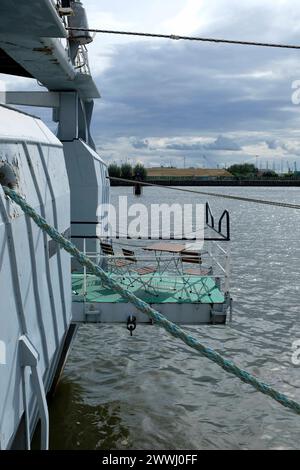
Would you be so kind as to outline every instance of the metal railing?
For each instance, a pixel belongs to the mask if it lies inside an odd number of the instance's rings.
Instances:
[[[220,217],[215,218],[207,201],[205,215],[205,227],[210,233],[202,238],[203,246],[201,250],[193,250],[201,255],[201,264],[199,261],[199,275],[203,277],[211,277],[215,278],[216,284],[227,294],[230,288],[230,269],[231,263],[230,240],[230,216],[228,211],[225,209]],[[171,235],[168,240],[159,236],[155,238],[150,237],[146,238],[142,237],[133,239],[128,235],[124,234],[118,234],[115,238],[105,237],[106,242],[111,242],[114,246],[118,246],[120,252],[122,247],[138,251],[135,255],[138,264],[155,262],[159,268],[167,262],[170,269],[173,260],[175,269],[164,270],[164,275],[175,275],[178,281],[182,280],[184,282],[186,275],[184,272],[183,264],[180,260],[180,252],[176,257],[174,253],[168,255],[160,253],[159,256],[155,253],[154,257],[146,256],[142,250],[147,247],[147,243],[160,240],[179,243],[186,242],[186,250],[193,251],[192,239],[174,237]],[[71,238],[78,243],[82,243],[83,252],[97,263],[102,265],[105,261],[105,256],[100,252],[88,252],[87,248],[87,242],[96,241],[100,239],[95,235],[75,235]],[[71,221],[72,227],[93,226],[97,226],[97,222],[84,221]],[[112,258],[116,261],[126,259],[122,256],[117,254]],[[201,274],[207,269],[211,270],[207,276]],[[84,273],[85,283],[87,273]]]
[[[86,46],[82,45],[80,45],[75,59],[75,69],[80,70],[81,73],[84,74],[90,75],[91,74],[89,64],[88,56],[88,52]]]
[[[170,278],[176,287],[181,289],[183,285],[187,283],[192,279],[196,279],[195,274],[188,274],[185,272],[186,268],[195,268],[195,272],[199,267],[199,278],[203,279],[208,278],[213,279],[218,288],[226,294],[230,292],[230,275],[231,259],[230,242],[221,245],[215,241],[210,241],[205,249],[199,251],[201,262],[188,265],[188,263],[183,262],[180,254],[163,254],[156,255],[143,253],[143,246],[134,245],[131,249],[134,250],[135,262],[130,262],[125,266],[118,267],[118,262],[129,260],[124,255],[120,253],[122,244],[118,245],[116,242],[113,246],[115,251],[115,255],[105,255],[100,251],[88,251],[87,246],[88,238],[83,240],[83,246],[82,250],[84,254],[103,268],[119,279],[121,283],[124,281],[133,280],[138,277],[136,268],[153,266],[156,272],[148,275],[154,282],[157,277],[164,281],[161,285],[168,284]],[[87,296],[89,277],[90,274],[84,266],[83,271],[83,295]],[[126,244],[126,248],[130,249],[131,244]],[[117,245],[120,249],[115,249]]]
[[[230,290],[230,280],[231,258],[231,251],[230,242],[227,243],[226,247],[227,249],[224,248],[224,243],[222,247],[218,242],[211,242],[211,246],[209,248],[208,253],[209,257],[212,261],[214,274],[218,274],[224,278],[224,290],[227,294]]]

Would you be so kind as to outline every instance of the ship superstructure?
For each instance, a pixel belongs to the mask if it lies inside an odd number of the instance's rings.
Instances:
[[[105,164],[96,152],[90,129],[94,98],[99,98],[99,93],[90,73],[86,45],[92,40],[89,34],[68,34],[66,24],[87,24],[85,11],[81,2],[58,2],[50,0],[2,0],[0,6],[0,73],[33,78],[49,90],[44,92],[7,92],[5,102],[0,107],[0,183],[16,188],[36,209],[67,237],[71,236],[71,220],[95,220],[97,205],[109,198],[109,186]],[[46,396],[55,385],[76,329],[72,322],[70,257],[28,221],[22,212],[6,198],[0,184],[0,342],[5,351],[0,366],[0,448],[28,448],[38,419],[42,421],[42,448],[48,448],[48,416]],[[58,123],[58,134],[56,138],[39,119],[11,108],[16,104],[53,108],[53,119]],[[81,225],[87,234],[94,235],[97,227]]]

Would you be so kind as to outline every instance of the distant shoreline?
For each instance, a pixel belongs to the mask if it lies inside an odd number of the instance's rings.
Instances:
[[[264,187],[300,187],[300,179],[284,178],[255,179],[251,180],[244,179],[238,180],[228,180],[224,179],[210,180],[204,180],[186,179],[182,180],[178,179],[169,179],[167,178],[162,180],[158,179],[147,178],[144,183],[149,183],[161,186],[218,186],[239,187],[243,186]],[[120,186],[134,186],[138,183],[134,181],[131,183],[115,181],[111,180],[111,187]]]

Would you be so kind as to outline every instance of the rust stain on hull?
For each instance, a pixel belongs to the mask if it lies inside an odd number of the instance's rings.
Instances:
[[[33,48],[33,51],[36,52],[40,52],[45,54],[46,55],[52,55],[53,51],[53,48],[46,46],[43,47]]]

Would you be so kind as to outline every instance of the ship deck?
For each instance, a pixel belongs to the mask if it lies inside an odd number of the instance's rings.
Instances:
[[[158,275],[152,276],[143,276],[143,280],[144,284],[149,283],[154,287],[156,293],[146,291],[140,279],[130,279],[131,286],[128,285],[128,278],[124,283],[116,276],[112,276],[125,288],[147,303],[152,304],[167,304],[171,303],[176,304],[180,303],[185,304],[223,304],[225,300],[223,294],[217,286],[214,277],[186,276],[186,282],[178,281],[175,276],[167,275],[162,276]],[[100,279],[93,275],[87,275],[86,284],[85,286],[84,275],[76,273],[72,275],[72,289],[74,294],[73,298],[73,302],[103,303],[110,303],[114,304],[127,302],[122,296],[116,293],[111,289],[103,285]],[[86,289],[86,295],[83,294]]]

